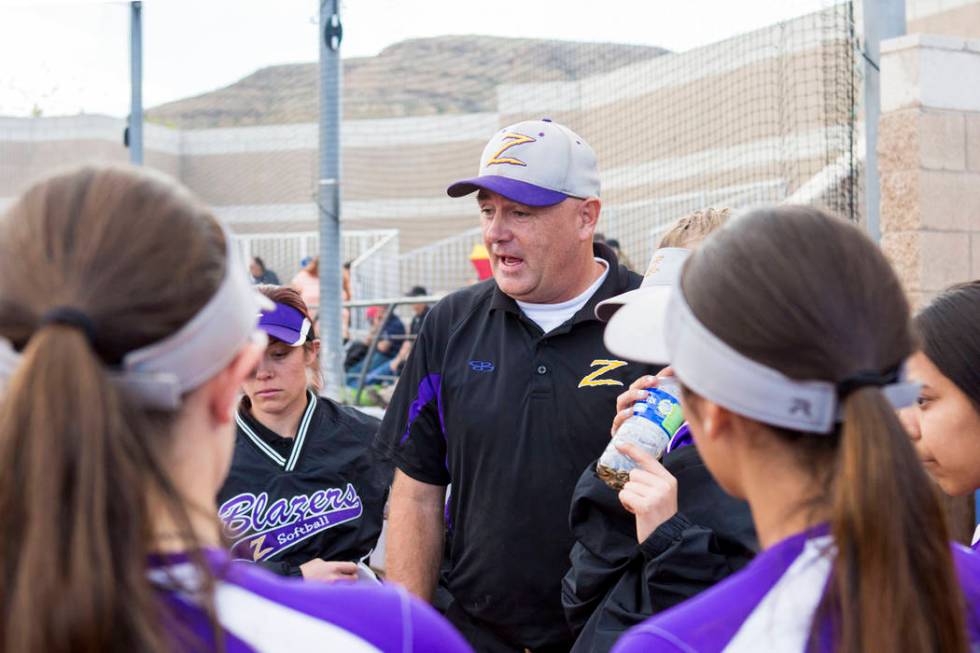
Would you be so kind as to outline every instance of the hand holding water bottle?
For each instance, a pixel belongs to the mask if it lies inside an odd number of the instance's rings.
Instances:
[[[638,542],[643,543],[654,530],[678,512],[677,479],[651,455],[636,444],[625,443],[617,447],[620,452],[634,461],[637,465],[629,474],[629,479],[619,493],[619,499],[624,508],[635,516]]]
[[[656,459],[660,458],[673,436],[684,423],[678,398],[679,389],[672,377],[672,371],[667,368],[655,377],[644,377],[634,382],[627,391],[617,398],[617,414],[614,419],[612,429],[613,439],[602,455],[596,467],[597,475],[613,489],[620,491],[629,479],[629,472],[636,467],[636,462],[616,447],[625,443],[634,443]]]

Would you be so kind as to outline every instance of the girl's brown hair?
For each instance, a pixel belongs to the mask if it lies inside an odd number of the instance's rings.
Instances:
[[[864,370],[884,373],[899,366],[913,350],[908,305],[896,276],[878,248],[855,226],[813,208],[785,206],[759,210],[730,223],[692,254],[682,277],[683,292],[696,316],[715,335],[741,353],[792,378],[838,383]],[[801,467],[808,469],[820,494],[801,510],[820,505],[830,513],[830,527],[837,549],[829,586],[814,621],[812,643],[822,625],[830,624],[838,652],[901,651],[965,653],[968,649],[964,600],[955,575],[946,524],[929,480],[893,410],[878,387],[862,386],[843,399],[843,421],[837,432],[822,436],[772,429],[798,450]]]
[[[980,279],[950,287],[937,297],[915,317],[915,326],[923,352],[933,364],[969,398],[976,410],[980,413],[980,368],[977,364],[980,359]]]
[[[659,244],[660,248],[670,247],[689,248],[694,244],[702,241],[709,235],[723,226],[731,216],[731,210],[727,208],[705,208],[679,218],[662,237]]]
[[[176,414],[143,409],[128,399],[110,380],[108,372],[128,352],[163,339],[183,326],[214,294],[224,274],[226,245],[221,229],[208,211],[173,183],[132,169],[90,167],[49,178],[32,187],[0,218],[0,331],[24,356],[0,401],[0,576],[0,649],[8,651],[82,652],[113,651],[168,651],[193,645],[174,631],[163,598],[147,577],[147,563],[157,541],[150,504],[166,512],[178,530],[172,535],[189,549],[204,581],[203,599],[217,634],[210,591],[214,583],[204,564],[187,505],[165,469]],[[94,328],[91,342],[83,330],[41,320],[51,309],[68,306],[87,315]]]

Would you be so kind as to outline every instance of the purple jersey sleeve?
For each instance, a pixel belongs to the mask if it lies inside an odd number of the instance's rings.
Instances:
[[[225,649],[228,653],[250,653],[257,651],[272,653],[294,653],[298,650],[335,650],[347,653],[419,653],[423,652],[468,653],[472,650],[444,618],[400,587],[357,583],[326,584],[279,577],[253,564],[230,561],[226,553],[213,551],[208,554],[217,578],[214,600]],[[196,599],[182,591],[167,589],[164,599],[171,616],[184,625],[185,637],[193,639],[211,649],[215,648],[214,631]],[[172,562],[151,569],[150,575],[163,585],[172,578],[193,578],[196,572],[188,562]]]

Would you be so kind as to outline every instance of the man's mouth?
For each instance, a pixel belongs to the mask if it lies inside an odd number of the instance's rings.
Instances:
[[[506,269],[518,267],[519,265],[523,263],[523,259],[518,257],[510,256],[498,256],[498,262]]]

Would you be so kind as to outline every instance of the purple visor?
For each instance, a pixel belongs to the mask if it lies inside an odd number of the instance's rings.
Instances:
[[[544,188],[522,181],[497,175],[485,175],[477,177],[458,181],[448,187],[447,194],[451,197],[461,197],[482,189],[494,192],[516,202],[529,206],[549,206],[557,204],[569,197],[564,193]]]
[[[311,325],[310,321],[297,309],[282,303],[276,303],[274,310],[261,312],[258,327],[271,337],[281,341],[293,347],[301,346],[306,342],[310,333]]]

